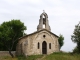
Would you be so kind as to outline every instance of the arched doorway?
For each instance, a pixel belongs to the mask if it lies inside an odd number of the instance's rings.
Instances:
[[[42,47],[42,54],[47,54],[47,43],[44,41],[43,40]]]

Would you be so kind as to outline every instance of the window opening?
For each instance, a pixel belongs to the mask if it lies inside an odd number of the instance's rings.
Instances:
[[[45,18],[44,14],[43,17],[44,18]]]
[[[45,24],[43,24],[43,28],[45,28]]]
[[[44,38],[47,36],[43,35]]]
[[[38,50],[40,47],[40,45],[38,41]]]
[[[49,49],[51,49],[51,43],[49,43]]]

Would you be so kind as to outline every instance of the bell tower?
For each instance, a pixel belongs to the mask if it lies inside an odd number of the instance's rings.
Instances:
[[[48,16],[45,12],[44,10],[43,13],[40,15],[39,24],[37,27],[37,31],[39,31],[43,29],[45,29],[51,31],[48,20]]]

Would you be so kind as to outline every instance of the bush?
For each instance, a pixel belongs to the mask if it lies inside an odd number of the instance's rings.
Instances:
[[[73,53],[79,53],[79,51],[77,47],[75,47],[73,51]]]
[[[26,60],[26,57],[24,55],[21,55],[17,56],[18,60]]]

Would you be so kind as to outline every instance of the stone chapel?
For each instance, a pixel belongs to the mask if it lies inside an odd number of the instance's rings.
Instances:
[[[40,15],[39,24],[37,27],[37,31],[27,35],[20,38],[19,39],[18,43],[16,47],[16,55],[26,55],[24,56],[31,55],[37,55],[46,54],[50,54],[54,52],[59,52],[59,47],[58,36],[55,34],[51,32],[51,28],[50,28],[48,20],[48,16],[47,13],[44,12]]]

